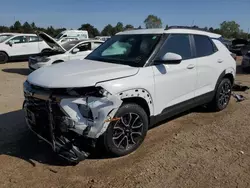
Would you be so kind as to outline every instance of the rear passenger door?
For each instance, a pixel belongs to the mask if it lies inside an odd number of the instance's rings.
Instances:
[[[29,48],[29,54],[31,55],[40,53],[39,42],[39,37],[37,36],[29,36],[28,39],[27,48]]]
[[[197,79],[195,96],[197,97],[203,95],[203,94],[207,94],[213,91],[217,82],[218,78],[222,71],[220,67],[223,63],[223,60],[219,58],[219,52],[217,48],[213,42],[209,37],[202,35],[192,35],[195,48],[195,53],[197,64]]]

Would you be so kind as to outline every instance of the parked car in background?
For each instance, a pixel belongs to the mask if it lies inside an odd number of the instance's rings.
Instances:
[[[239,56],[243,55],[242,54],[242,48],[244,48],[244,46],[248,44],[248,41],[244,39],[234,39],[232,42],[231,48],[229,50],[233,53],[234,53]]]
[[[246,48],[243,52],[243,56],[241,66],[244,72],[248,72],[249,74],[250,70],[250,46],[246,46],[249,48]]]
[[[111,36],[96,36],[95,39],[101,40],[105,41],[111,38]]]
[[[12,36],[14,36],[15,34],[19,34],[17,33],[0,33],[0,42],[1,42],[6,38]]]
[[[29,58],[29,67],[31,70],[35,70],[44,66],[49,66],[53,64],[56,64],[64,62],[70,60],[77,59],[81,60],[83,59],[96,48],[103,43],[103,41],[94,39],[76,40],[66,42],[62,44],[60,44],[48,35],[44,33],[40,33],[39,36],[41,38],[51,47],[51,50]]]
[[[250,40],[248,40],[246,45],[241,48],[241,52],[243,56],[249,53],[250,49]]]
[[[59,40],[66,37],[78,37],[80,39],[87,39],[89,38],[88,33],[88,31],[84,30],[67,30],[63,31],[56,36],[55,39],[58,40]]]
[[[54,151],[67,160],[76,163],[86,158],[86,147],[80,147],[85,143],[90,143],[92,147],[100,137],[108,152],[115,156],[124,156],[136,150],[142,143],[147,134],[148,128],[158,122],[197,106],[204,105],[216,111],[224,110],[229,103],[236,72],[236,63],[225,46],[219,40],[211,39],[213,34],[206,32],[187,29],[171,29],[167,30],[161,29],[141,29],[122,32],[112,37],[87,56],[84,60],[74,60],[39,69],[30,74],[24,84],[24,93],[25,99],[23,107],[26,114],[26,121],[30,129],[41,138],[51,145]]]
[[[40,38],[35,34],[22,34],[18,33],[20,34],[11,34],[7,37],[4,38],[0,43],[0,63],[5,63],[9,61],[10,60],[14,60],[18,59],[19,60],[23,59],[27,60],[29,56],[41,53],[42,52],[50,49],[50,47]]]
[[[66,37],[62,38],[56,41],[59,43],[60,44],[70,41],[80,40],[80,38],[78,37]]]

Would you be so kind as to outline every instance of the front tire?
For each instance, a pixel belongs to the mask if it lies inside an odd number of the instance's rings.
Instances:
[[[148,117],[146,113],[139,105],[132,103],[128,103],[122,105],[118,110],[115,116],[121,119],[110,123],[104,135],[104,144],[106,148],[109,153],[115,156],[123,156],[133,152],[141,145],[145,138],[147,133],[148,127]]]
[[[7,63],[9,59],[8,55],[4,52],[0,52],[0,64],[2,64]]]
[[[213,101],[209,105],[212,110],[217,111],[221,111],[225,109],[228,105],[231,97],[232,88],[232,84],[230,80],[228,78],[224,78],[220,83],[216,91],[215,97],[214,97]]]

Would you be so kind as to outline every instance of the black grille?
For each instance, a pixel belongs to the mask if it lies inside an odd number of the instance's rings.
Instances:
[[[26,105],[27,110],[35,116],[35,122],[31,121],[29,121],[30,123],[31,129],[37,133],[38,134],[50,141],[51,140],[50,125],[50,113],[48,101],[32,97],[25,97]],[[65,115],[60,108],[58,103],[54,102],[51,102],[52,112],[51,114],[53,118],[53,124],[54,132],[55,134],[60,133],[61,120],[64,115],[65,117]]]

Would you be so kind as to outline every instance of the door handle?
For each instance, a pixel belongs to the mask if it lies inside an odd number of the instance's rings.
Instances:
[[[222,63],[224,61],[220,59],[219,58],[217,62],[220,63]]]
[[[187,67],[187,69],[192,69],[196,66],[193,64],[189,64]]]

